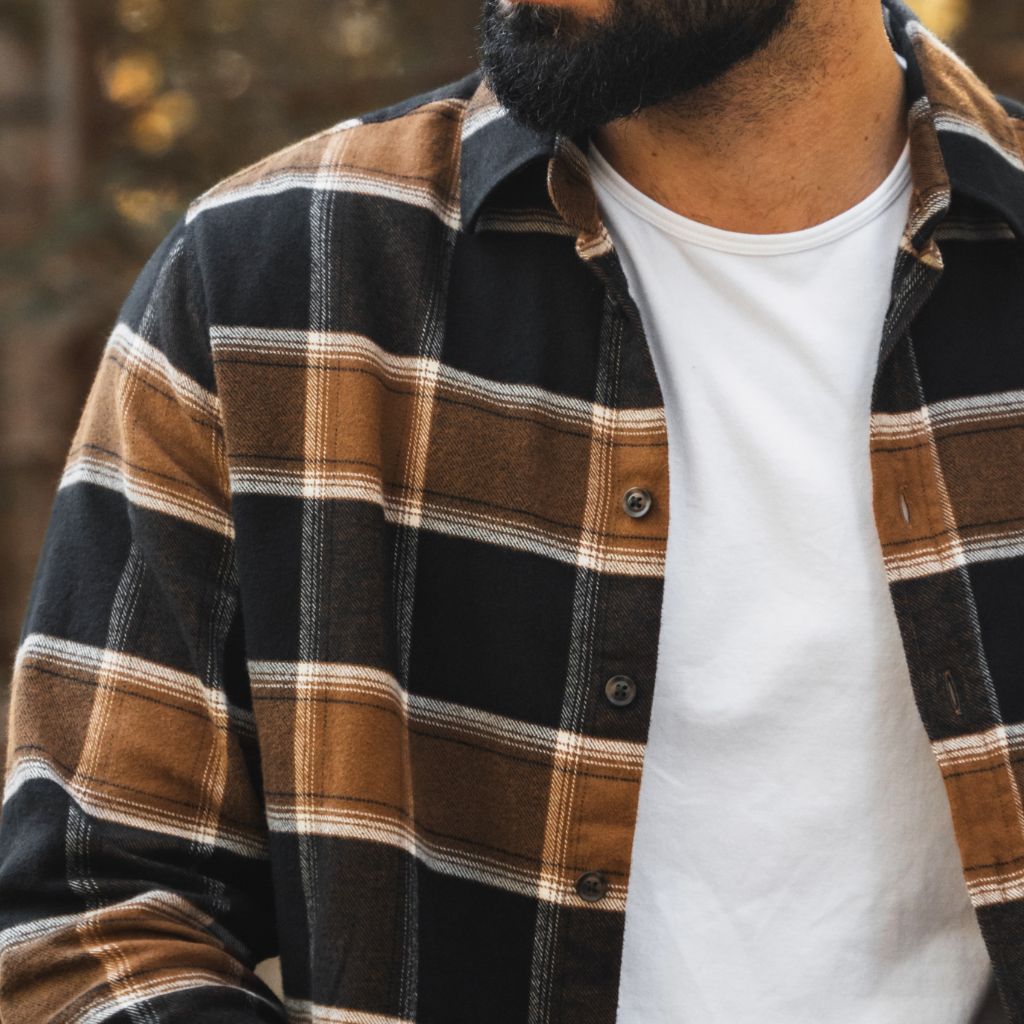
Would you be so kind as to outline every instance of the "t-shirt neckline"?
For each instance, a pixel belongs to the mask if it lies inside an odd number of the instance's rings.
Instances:
[[[686,241],[725,252],[759,255],[799,252],[815,248],[855,230],[885,212],[911,185],[910,143],[908,138],[901,154],[887,176],[875,190],[856,204],[832,218],[800,231],[775,233],[747,233],[724,230],[686,217],[664,206],[641,191],[616,171],[591,140],[587,154],[591,173],[596,188],[657,227]],[[908,68],[908,60],[893,47],[893,57],[905,73]]]
[[[750,233],[727,230],[689,218],[661,204],[636,187],[619,173],[591,141],[587,154],[593,180],[597,189],[657,228],[683,241],[721,251],[741,254],[760,255],[791,253],[812,249],[835,240],[858,229],[883,213],[906,191],[911,179],[909,139],[900,156],[885,178],[870,194],[837,215],[810,227],[790,232]]]

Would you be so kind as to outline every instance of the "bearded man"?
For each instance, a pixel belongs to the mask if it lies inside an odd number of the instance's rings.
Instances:
[[[108,339],[57,490],[16,657],[0,853],[0,1017],[8,1024],[47,1022],[397,1024],[1024,1024],[1024,107],[995,95],[898,0],[486,0],[478,70],[459,82],[334,126],[241,170],[195,198],[139,276]],[[279,956],[283,985],[272,992],[254,968]]]

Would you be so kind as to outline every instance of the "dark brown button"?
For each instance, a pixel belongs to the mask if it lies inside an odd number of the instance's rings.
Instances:
[[[636,685],[632,679],[625,675],[614,675],[608,679],[605,685],[605,695],[609,702],[618,707],[623,707],[632,703],[636,695]]]
[[[576,890],[581,898],[590,902],[596,902],[604,897],[608,888],[608,882],[603,874],[595,871],[583,873],[576,881]]]
[[[643,517],[649,510],[652,504],[651,493],[644,489],[634,487],[626,491],[623,497],[623,506],[627,514],[635,518]]]

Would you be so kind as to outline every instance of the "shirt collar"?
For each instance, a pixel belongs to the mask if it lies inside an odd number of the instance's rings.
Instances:
[[[990,206],[1006,220],[1020,238],[1024,238],[1024,123],[1009,115],[998,99],[959,58],[922,24],[903,0],[882,0],[883,13],[893,49],[906,60],[908,115],[913,195],[903,244],[915,257],[935,267],[943,264],[933,233],[947,212],[956,193]],[[530,164],[545,165],[548,192],[555,209],[578,233],[577,248],[585,258],[605,251],[611,245],[599,215],[585,156],[588,138],[539,133],[514,121],[497,101],[486,80],[482,77],[468,104],[463,123],[460,202],[463,226],[472,229],[482,208],[497,187]]]

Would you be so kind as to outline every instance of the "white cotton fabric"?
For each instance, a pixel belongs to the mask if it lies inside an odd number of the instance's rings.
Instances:
[[[874,193],[834,218],[803,231],[759,236],[726,231],[677,215],[634,188],[592,146],[589,157],[599,203],[644,322],[665,400],[669,437],[670,513],[662,633],[627,901],[618,1024],[993,1024],[1006,1021],[992,986],[991,967],[965,887],[943,784],[915,705],[874,524],[868,442],[871,390],[895,259],[910,199],[909,149]]]

